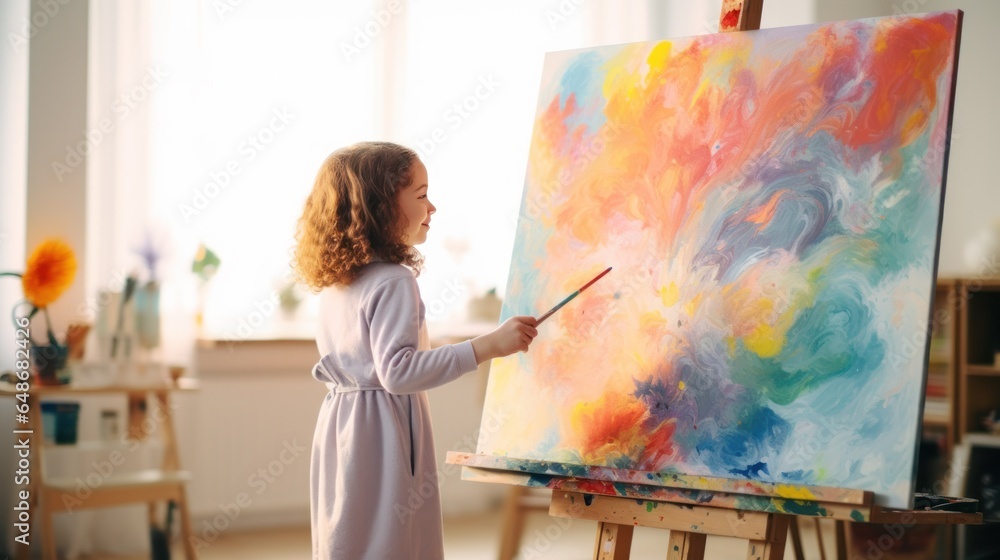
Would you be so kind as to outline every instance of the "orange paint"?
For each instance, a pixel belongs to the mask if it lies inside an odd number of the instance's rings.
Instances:
[[[580,435],[579,449],[585,460],[598,460],[618,454],[628,456],[632,456],[641,451],[647,442],[642,425],[647,415],[646,407],[642,402],[627,394],[608,392],[595,402],[579,404],[573,415],[573,422]]]
[[[773,194],[769,200],[764,205],[759,207],[746,217],[748,222],[759,224],[765,224],[770,223],[773,219],[777,206],[781,199],[783,193],[780,191]]]
[[[937,79],[949,61],[950,54],[947,49],[934,49],[929,46],[941,44],[954,32],[954,19],[945,14],[937,18],[926,19],[914,18],[907,24],[883,28],[876,39],[874,52],[866,63],[865,74],[872,76],[870,92],[866,103],[838,134],[838,139],[853,148],[868,145],[880,145],[887,142],[902,147],[912,142],[926,128],[929,109],[937,105]]]
[[[643,449],[638,462],[639,470],[657,471],[669,465],[674,460],[678,450],[672,439],[676,430],[676,422],[671,421],[661,423],[650,435]]]

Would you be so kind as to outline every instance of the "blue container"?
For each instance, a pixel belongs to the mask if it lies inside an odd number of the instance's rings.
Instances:
[[[77,444],[77,430],[80,404],[72,402],[42,402],[41,406],[43,425],[43,429],[45,440],[60,444]]]

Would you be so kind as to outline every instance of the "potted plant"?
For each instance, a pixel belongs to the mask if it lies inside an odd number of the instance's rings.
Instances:
[[[77,262],[72,248],[60,239],[46,239],[29,255],[24,273],[2,272],[0,276],[12,276],[20,278],[25,299],[14,306],[12,313],[16,326],[18,317],[17,308],[25,304],[31,305],[26,317],[29,322],[28,339],[30,343],[30,360],[39,384],[60,384],[68,381],[59,377],[65,369],[69,353],[68,345],[60,343],[53,333],[51,321],[46,307],[58,299],[73,282],[77,268]],[[41,310],[46,322],[46,339],[44,343],[37,343],[31,335],[30,321]]]

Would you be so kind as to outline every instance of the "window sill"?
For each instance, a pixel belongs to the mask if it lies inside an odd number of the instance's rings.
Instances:
[[[196,368],[200,376],[219,374],[301,373],[310,371],[320,357],[317,350],[314,331],[308,333],[303,329],[284,329],[280,331],[263,332],[251,337],[236,339],[204,337],[197,340],[195,355]],[[497,325],[492,322],[439,322],[427,324],[432,347],[464,341],[486,333],[494,329]]]
[[[275,338],[270,339],[219,340],[199,339],[195,351],[195,367],[201,377],[223,374],[297,374],[308,373],[319,359],[315,338]]]

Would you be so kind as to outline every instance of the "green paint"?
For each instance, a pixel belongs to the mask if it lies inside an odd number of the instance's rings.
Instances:
[[[852,519],[859,522],[864,522],[866,521],[865,517],[863,513],[857,510],[852,510],[851,515]]]
[[[781,504],[782,508],[785,512],[800,515],[827,517],[827,510],[821,506],[819,502],[805,501],[786,500]]]

